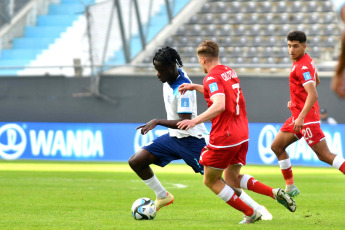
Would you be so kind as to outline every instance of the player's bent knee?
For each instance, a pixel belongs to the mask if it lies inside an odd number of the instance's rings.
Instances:
[[[284,152],[286,150],[284,149],[280,146],[280,145],[273,142],[271,146],[271,150],[277,155],[279,155],[279,154]]]

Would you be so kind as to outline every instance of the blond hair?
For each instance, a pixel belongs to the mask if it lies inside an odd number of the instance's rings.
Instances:
[[[197,51],[197,55],[200,56],[208,57],[213,58],[218,58],[219,54],[219,47],[217,43],[213,41],[207,40],[205,40],[198,46]]]

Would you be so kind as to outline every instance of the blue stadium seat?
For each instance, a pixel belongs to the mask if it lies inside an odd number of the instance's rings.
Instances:
[[[272,6],[271,2],[267,1],[261,3],[260,12],[263,13],[268,13],[272,11]]]
[[[242,8],[241,4],[239,2],[236,1],[232,2],[232,3],[229,8],[229,12],[232,13],[237,13],[241,12]]]
[[[218,23],[221,24],[229,24],[230,22],[229,18],[229,14],[221,14],[218,19]]]
[[[287,6],[285,2],[283,1],[279,1],[277,4],[275,11],[276,12],[278,13],[282,13],[287,12]]]
[[[257,53],[258,51],[256,47],[255,47],[250,47],[248,51],[247,52],[246,56],[249,57],[255,57],[259,54]]]
[[[247,13],[252,13],[256,12],[258,7],[256,2],[251,1],[247,3],[246,2],[245,11]]]
[[[318,10],[318,5],[315,1],[311,1],[307,3],[307,7],[306,7],[308,10],[308,12],[317,12]]]
[[[296,1],[292,3],[290,10],[290,12],[295,13],[304,11],[303,10],[303,6],[301,2],[300,1]]]

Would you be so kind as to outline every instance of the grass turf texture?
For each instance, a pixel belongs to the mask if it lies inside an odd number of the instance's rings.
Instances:
[[[273,215],[273,221],[263,221],[250,225],[242,226],[237,223],[242,219],[242,214],[227,205],[202,184],[202,176],[193,172],[187,165],[173,164],[164,168],[152,167],[165,188],[175,196],[175,203],[161,209],[153,221],[136,221],[131,215],[131,204],[140,197],[148,197],[154,200],[155,195],[137,176],[126,163],[90,163],[31,161],[0,161],[0,229],[199,229],[328,229],[344,229],[345,199],[345,177],[338,171],[332,168],[316,168],[294,167],[294,177],[301,194],[295,199],[297,203],[297,209],[295,213],[290,212],[271,198],[253,193],[246,192],[262,205],[266,206]],[[247,173],[264,183],[273,187],[285,187],[283,179],[278,166],[247,166],[242,169],[242,173]]]

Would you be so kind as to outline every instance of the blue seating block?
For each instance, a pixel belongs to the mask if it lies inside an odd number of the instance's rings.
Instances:
[[[32,60],[36,58],[38,54],[42,53],[42,50],[40,49],[5,49],[1,51],[1,59],[14,59],[12,60],[27,59]]]
[[[38,16],[37,22],[37,26],[58,26],[67,27],[72,25],[73,21],[77,20],[79,15],[77,14],[73,14],[69,15],[42,15]]]
[[[27,26],[24,33],[25,37],[30,38],[47,38],[51,37],[52,38],[56,38],[60,36],[66,29],[66,27],[58,26],[41,26],[37,27]]]
[[[48,49],[50,44],[53,44],[55,40],[55,38],[53,37],[47,38],[44,37],[40,38],[17,38],[13,40],[13,49],[28,49],[26,48],[35,49]]]
[[[72,3],[70,4],[53,4],[49,6],[49,14],[54,15],[78,15],[84,14],[85,10],[85,6],[83,4],[77,3]]]

